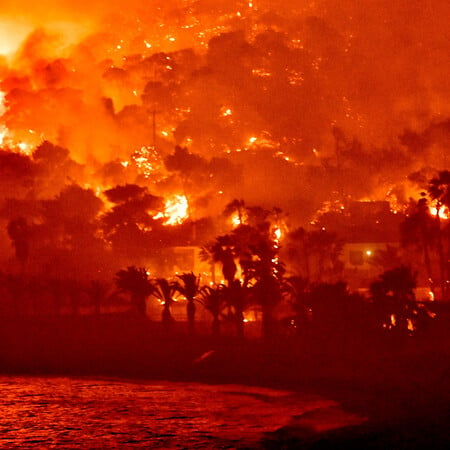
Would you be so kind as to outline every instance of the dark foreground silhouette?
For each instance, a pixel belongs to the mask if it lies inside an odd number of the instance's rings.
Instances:
[[[338,401],[347,409],[368,418],[362,425],[325,430],[315,427],[315,422],[323,422],[323,418],[309,415],[293,418],[293,423],[266,437],[261,448],[447,448],[450,441],[450,340],[445,321],[439,322],[425,335],[411,336],[386,334],[377,336],[311,335],[278,338],[268,342],[226,337],[217,340],[207,336],[189,337],[187,323],[181,324],[169,335],[161,324],[125,315],[112,315],[101,317],[71,317],[54,319],[2,321],[0,331],[0,366],[3,373],[115,376],[136,378],[197,381],[209,383],[234,383],[282,388],[317,393]]]

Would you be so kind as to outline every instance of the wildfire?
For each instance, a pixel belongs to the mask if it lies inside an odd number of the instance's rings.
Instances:
[[[131,158],[135,163],[138,168],[145,178],[149,178],[154,172],[160,170],[162,166],[161,158],[158,152],[154,146],[142,146],[140,149],[135,151],[131,157]],[[124,167],[128,167],[128,160],[121,163]]]
[[[282,236],[282,232],[280,228],[279,227],[275,227],[273,230],[274,239],[277,244],[280,240]]]
[[[411,319],[408,318],[407,321],[407,327],[408,331],[412,332],[415,331],[415,327]]]
[[[183,223],[189,216],[188,212],[189,208],[188,200],[185,195],[175,195],[166,199],[164,213],[159,213],[153,217],[156,219],[164,217],[166,219],[164,223],[166,225],[177,225]]]
[[[396,316],[393,314],[391,314],[390,317],[390,327],[395,327],[396,325]]]
[[[5,94],[4,92],[0,90],[0,118],[3,116],[6,111],[5,100]],[[6,136],[8,132],[7,128],[2,124],[0,124],[0,145],[2,145]]]
[[[432,206],[430,206],[429,209],[430,213],[434,216],[439,215],[439,218],[443,220],[447,220],[450,219],[450,212],[448,208],[440,208],[438,213],[438,209],[436,207]]]

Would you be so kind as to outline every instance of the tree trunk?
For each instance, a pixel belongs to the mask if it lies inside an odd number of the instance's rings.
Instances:
[[[220,335],[220,322],[218,316],[214,316],[212,324],[212,333],[215,338],[218,338]]]
[[[137,314],[144,317],[146,316],[146,300],[144,296],[139,295],[135,295],[132,297],[133,307],[134,309]]]
[[[428,280],[430,289],[433,295],[433,298],[435,298],[435,294],[434,281],[432,273],[430,257],[426,231],[423,226],[422,228],[422,238],[423,250],[424,262],[427,273]]]
[[[188,324],[189,332],[192,336],[195,332],[195,317],[196,307],[193,299],[188,299],[187,308],[187,312]]]
[[[172,327],[173,319],[170,310],[169,306],[165,304],[164,307],[162,314],[162,322],[163,326],[168,333],[171,329]]]
[[[446,301],[447,295],[446,271],[447,261],[445,260],[442,241],[440,221],[439,213],[441,208],[437,208],[436,217],[437,226],[438,240],[438,250],[440,270],[441,299]]]

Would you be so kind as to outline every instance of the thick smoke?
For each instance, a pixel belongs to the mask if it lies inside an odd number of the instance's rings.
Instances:
[[[14,199],[18,203],[56,201],[69,186],[90,190],[103,199],[99,214],[112,207],[101,193],[118,185],[140,185],[157,197],[183,194],[189,199],[191,214],[198,219],[218,214],[231,199],[238,198],[269,208],[276,205],[288,212],[294,225],[306,224],[323,202],[332,199],[386,199],[388,194],[406,202],[411,191],[419,188],[408,175],[448,167],[449,117],[449,45],[447,29],[450,6],[445,0],[360,2],[327,0],[312,2],[260,0],[255,2],[206,0],[177,2],[112,0],[99,2],[43,0],[39,2],[3,0],[0,22],[0,88],[5,94],[4,108],[0,107],[1,168],[3,176],[0,185],[4,220],[19,219],[6,212]],[[42,208],[27,221],[29,226],[47,221]],[[103,236],[92,233],[94,245]]]

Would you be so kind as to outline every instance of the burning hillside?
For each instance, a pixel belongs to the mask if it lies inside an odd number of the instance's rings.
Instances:
[[[247,202],[270,208],[276,205],[289,213],[294,226],[309,222],[326,201],[340,204],[347,199],[389,200],[393,209],[401,209],[411,195],[420,192],[424,175],[449,166],[450,114],[448,103],[448,43],[445,33],[450,10],[447,1],[384,1],[369,5],[323,0],[319,2],[188,0],[182,2],[140,1],[81,2],[44,0],[40,2],[3,1],[0,21],[0,183],[2,230],[9,221],[24,217],[28,246],[53,257],[52,262],[36,259],[35,263],[58,265],[65,255],[57,250],[86,252],[80,257],[91,261],[90,253],[108,259],[106,251],[113,249],[136,258],[170,244],[208,238],[226,222],[217,218],[232,198],[245,198]],[[11,255],[7,234],[0,239],[5,255]]]

